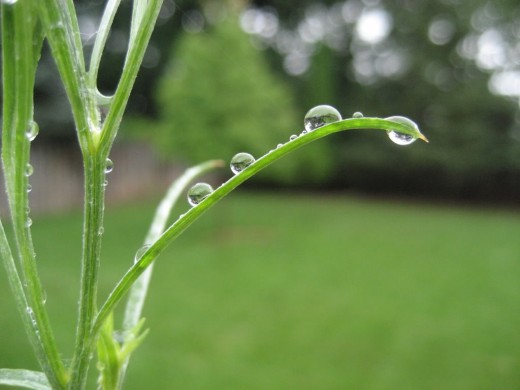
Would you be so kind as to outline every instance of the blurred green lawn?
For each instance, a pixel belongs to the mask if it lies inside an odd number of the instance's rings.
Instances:
[[[126,389],[520,389],[520,212],[514,211],[455,207],[372,200],[340,195],[285,195],[242,193],[225,200],[188,231],[158,261],[145,313],[151,332],[132,360]],[[70,357],[75,311],[81,220],[79,214],[39,218],[33,225],[39,264],[47,289],[48,305],[63,354]],[[112,208],[106,218],[101,297],[105,297],[110,287],[133,260],[155,206],[144,204]],[[25,339],[2,272],[0,276],[0,367],[36,367]]]

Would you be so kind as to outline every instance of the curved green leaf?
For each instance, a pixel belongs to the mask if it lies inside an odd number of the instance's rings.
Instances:
[[[97,335],[101,326],[108,315],[122,298],[129,290],[135,281],[168,245],[205,212],[227,195],[239,185],[269,165],[293,151],[309,143],[328,135],[342,131],[360,129],[375,129],[387,131],[393,130],[428,142],[426,137],[415,127],[405,124],[377,118],[354,118],[340,121],[321,127],[313,131],[302,134],[297,138],[286,143],[268,153],[256,161],[247,168],[224,183],[202,202],[183,215],[168,228],[129,270],[118,283],[99,312],[94,324],[92,331],[93,336]]]

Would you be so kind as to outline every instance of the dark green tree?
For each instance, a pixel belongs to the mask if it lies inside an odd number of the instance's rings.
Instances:
[[[249,152],[257,158],[289,139],[290,135],[303,130],[303,118],[298,115],[293,98],[287,86],[273,75],[261,52],[253,47],[249,38],[240,28],[234,18],[229,17],[199,33],[185,33],[174,46],[169,64],[159,82],[156,97],[159,113],[159,123],[150,134],[155,144],[166,156],[183,156],[190,164],[217,156],[229,160],[236,152]],[[326,144],[318,143],[309,151],[304,151],[271,169],[266,179],[281,179],[284,183],[313,182],[323,180],[331,166]]]

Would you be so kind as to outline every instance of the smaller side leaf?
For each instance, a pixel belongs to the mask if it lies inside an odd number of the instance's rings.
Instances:
[[[21,387],[36,390],[51,390],[50,385],[44,373],[40,372],[22,369],[0,369],[0,385],[4,385]]]

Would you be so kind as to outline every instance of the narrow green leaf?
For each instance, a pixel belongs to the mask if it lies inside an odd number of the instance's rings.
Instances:
[[[128,335],[129,339],[125,339],[122,361],[119,375],[118,384],[121,389],[131,354],[143,340],[147,332],[138,335],[142,322],[141,316],[142,310],[147,293],[153,270],[153,263],[143,273],[133,284],[129,294],[124,316],[123,325],[123,334]],[[145,246],[153,244],[164,231],[172,209],[191,181],[210,170],[223,167],[224,162],[220,160],[212,160],[187,169],[183,174],[172,183],[165,196],[158,206],[150,228],[144,241]]]
[[[50,390],[52,389],[44,373],[40,372],[21,369],[0,369],[0,385],[4,385],[21,387],[36,390]]]
[[[100,309],[93,328],[93,337],[97,334],[105,318],[115,307],[137,279],[168,245],[205,212],[242,183],[269,165],[293,151],[311,142],[337,132],[349,130],[364,129],[377,129],[387,132],[392,130],[427,141],[426,137],[416,128],[405,124],[377,118],[344,119],[299,136],[294,140],[288,142],[273,150],[257,160],[246,169],[231,178],[217,189],[201,203],[191,209],[169,227],[142,256],[123,277],[112,291],[105,303]]]

